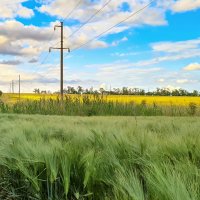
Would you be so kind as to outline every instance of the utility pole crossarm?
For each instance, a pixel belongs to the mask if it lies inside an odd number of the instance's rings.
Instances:
[[[68,50],[69,54],[70,52],[70,48],[64,48],[64,42],[63,40],[64,36],[63,34],[64,30],[63,26],[63,22],[61,22],[60,25],[56,25],[54,26],[54,30],[55,32],[56,28],[61,28],[61,46],[60,48],[54,47],[50,47],[49,50],[50,53],[52,49],[60,50],[60,62],[61,68],[60,77],[61,75],[60,80],[60,89],[61,97],[61,101],[63,101],[64,93],[64,87],[63,89],[64,81],[63,74],[64,74],[63,70],[64,68],[64,64],[63,57],[64,59],[63,53],[64,55],[64,50]]]
[[[21,76],[19,74],[19,101],[21,98]]]
[[[61,50],[61,48],[52,47],[50,47],[49,50],[50,53],[52,49],[59,50]],[[70,53],[70,48],[62,48],[63,50],[68,50],[68,53]]]
[[[63,24],[63,22],[61,22],[61,25],[55,25],[54,28],[54,32],[58,26],[59,29],[60,28],[62,28]]]

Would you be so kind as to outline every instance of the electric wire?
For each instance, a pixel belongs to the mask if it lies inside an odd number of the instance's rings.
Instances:
[[[64,17],[63,21],[64,21],[72,15],[75,10],[79,7],[82,2],[82,0],[79,0],[73,9],[68,13],[66,17]]]
[[[89,18],[87,19],[89,20],[87,20],[82,24],[73,32],[65,39],[69,39],[70,38],[76,33],[93,19],[95,18],[95,16],[99,14],[112,0],[109,0],[98,10]]]
[[[153,1],[149,1],[151,2],[149,3],[135,12],[130,15],[113,26],[104,31],[91,39],[77,47],[71,50],[73,52],[85,46],[95,40],[103,36],[103,35],[111,30],[116,27],[120,25],[124,22],[128,20],[141,12],[150,6],[155,0],[151,0]]]
[[[63,21],[64,21],[70,16],[71,16],[72,13],[78,8],[82,1],[83,0],[79,0],[78,2],[72,10],[68,13],[66,17],[64,17]],[[50,53],[48,53],[50,52],[46,53],[45,57],[42,59],[41,64],[44,64],[48,58]],[[55,30],[52,35],[49,39],[50,42],[55,34]],[[60,42],[55,43],[57,44],[50,45],[53,46],[54,46],[60,43]],[[50,43],[49,41],[48,45],[48,47]]]

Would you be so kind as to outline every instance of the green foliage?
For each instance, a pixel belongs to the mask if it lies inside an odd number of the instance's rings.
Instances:
[[[0,104],[0,112],[5,113],[30,114],[55,115],[78,116],[189,116],[193,115],[196,116],[200,116],[200,110],[198,105],[192,102],[187,106],[175,106],[171,105],[167,106],[161,105],[157,105],[154,101],[152,104],[148,104],[144,99],[141,104],[137,104],[133,102],[122,103],[118,102],[107,101],[106,98],[102,98],[98,95],[91,96],[84,96],[80,98],[80,96],[74,97],[66,96],[64,101],[62,102],[58,99],[55,100],[51,99],[30,100],[24,101],[19,101],[12,105],[8,105],[2,102]]]
[[[26,200],[30,199],[39,200],[64,200],[69,199],[94,200],[162,200],[196,200],[200,199],[200,131],[199,129],[200,123],[198,118],[189,118],[151,117],[147,118],[139,117],[92,117],[88,118],[82,117],[74,117],[15,115],[5,115],[0,115],[0,199],[15,200]]]
[[[191,115],[195,115],[196,111],[197,111],[197,107],[196,103],[191,102],[190,104],[189,102],[189,109],[188,113]]]
[[[48,100],[42,99],[33,101],[27,100],[29,101],[24,101],[18,102],[13,105],[9,107],[8,112],[20,114],[33,114],[52,115],[56,115],[79,116],[137,116],[155,116],[162,115],[162,112],[160,108],[146,105],[146,102],[144,102],[140,105],[134,104],[132,102],[128,103],[110,102],[106,102],[108,101],[102,99],[99,95],[94,95],[92,99],[88,96],[83,96],[83,100],[80,97],[72,98],[67,95],[65,99],[62,103],[58,98],[57,100],[49,99]]]

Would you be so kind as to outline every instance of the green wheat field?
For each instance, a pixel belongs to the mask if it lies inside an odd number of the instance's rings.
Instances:
[[[200,123],[199,118],[195,117],[78,117],[27,115],[0,114],[0,199],[5,200],[67,200],[83,199],[94,200],[179,200],[200,200]]]

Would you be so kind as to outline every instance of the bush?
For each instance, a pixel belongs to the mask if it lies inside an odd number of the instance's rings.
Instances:
[[[195,115],[195,114],[197,110],[197,105],[195,103],[191,102],[190,104],[189,102],[189,111],[188,111],[190,115]]]
[[[0,89],[0,98],[3,94],[3,93]]]

